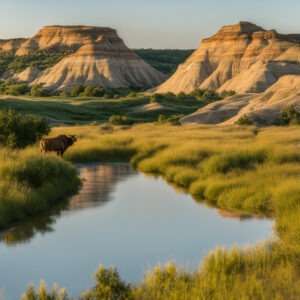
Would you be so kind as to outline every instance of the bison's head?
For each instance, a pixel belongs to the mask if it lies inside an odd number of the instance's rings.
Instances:
[[[68,136],[68,142],[69,146],[73,145],[77,140],[77,137],[75,135],[72,135]]]

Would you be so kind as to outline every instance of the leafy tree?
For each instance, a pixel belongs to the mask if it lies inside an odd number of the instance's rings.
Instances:
[[[48,123],[43,119],[30,115],[24,115],[12,110],[6,110],[0,112],[0,143],[5,146],[13,148],[24,148],[29,145],[36,143],[42,136],[48,134],[50,130]]]

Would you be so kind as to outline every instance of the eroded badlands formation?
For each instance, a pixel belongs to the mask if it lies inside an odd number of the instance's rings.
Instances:
[[[27,39],[0,40],[0,53],[12,53],[18,56],[25,56],[33,54],[39,51],[58,52],[63,52],[67,53],[65,57],[54,66],[40,73],[35,69],[29,68],[19,74],[14,75],[15,79],[35,84],[42,84],[48,88],[58,90],[68,88],[76,84],[87,85],[97,85],[106,88],[140,87],[145,88],[153,87],[161,83],[166,77],[146,63],[126,46],[115,30],[108,28],[85,26],[48,26],[40,30],[34,37]]]
[[[176,73],[168,80],[157,88],[156,92],[161,93],[171,92],[177,94],[182,92],[189,93],[197,89],[204,89],[215,90],[219,92],[228,91],[235,91],[237,95],[219,102],[214,103],[183,119],[183,123],[189,123],[193,122],[214,124],[219,123],[232,124],[245,115],[257,123],[272,124],[287,106],[300,104],[298,94],[300,90],[300,35],[296,34],[281,35],[274,30],[267,30],[247,22],[242,22],[236,25],[225,26],[218,33],[211,37],[203,40],[200,46],[184,64],[180,65]]]

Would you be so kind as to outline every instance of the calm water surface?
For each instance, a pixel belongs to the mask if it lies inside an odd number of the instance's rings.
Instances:
[[[86,180],[79,195],[73,197],[67,208],[59,208],[50,215],[37,219],[2,233],[0,245],[0,299],[16,300],[30,283],[38,284],[42,278],[50,285],[56,282],[70,291],[72,295],[77,295],[93,285],[93,275],[99,264],[117,267],[122,277],[131,283],[141,280],[145,271],[158,263],[165,263],[171,260],[192,270],[198,266],[202,258],[211,250],[218,246],[249,245],[266,239],[272,236],[272,222],[268,220],[251,219],[243,220],[223,217],[215,210],[197,203],[188,195],[180,193],[163,181],[134,172],[128,164],[111,164],[107,165],[88,165],[80,167],[81,176]]]

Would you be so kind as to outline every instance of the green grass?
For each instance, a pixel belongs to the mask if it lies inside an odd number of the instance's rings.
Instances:
[[[78,98],[49,97],[35,98],[23,96],[2,96],[0,99],[0,110],[7,109],[12,109],[19,112],[41,116],[49,119],[54,122],[65,124],[89,124],[92,122],[102,123],[107,122],[112,115],[125,115],[134,122],[149,122],[156,121],[160,115],[164,115],[169,116],[183,114],[185,115],[193,112],[204,105],[203,102],[197,100],[183,101],[179,103],[175,103],[172,99],[164,101],[163,105],[157,109],[151,110],[144,109],[143,106],[150,103],[150,99],[141,94],[140,96],[116,99],[86,98],[82,97]]]
[[[36,216],[47,211],[61,201],[65,201],[65,198],[75,193],[78,189],[80,182],[76,169],[70,163],[51,155],[43,156],[37,153],[36,149],[29,149],[20,151],[0,150],[0,229],[3,229],[15,223],[27,220],[31,217]]]
[[[172,126],[165,124],[145,124],[131,127],[113,127],[107,130],[99,126],[85,126],[56,128],[52,134],[68,133],[78,135],[80,142],[67,153],[66,159],[75,162],[104,161],[131,161],[136,168],[144,172],[161,176],[170,182],[184,189],[198,201],[203,201],[237,215],[243,216],[256,215],[274,218],[277,238],[265,244],[245,249],[217,250],[207,257],[196,272],[190,273],[173,264],[157,267],[146,275],[144,280],[131,288],[131,292],[124,299],[148,300],[181,299],[298,299],[300,295],[299,285],[300,281],[300,218],[300,172],[299,155],[300,131],[298,127],[276,127],[257,130],[252,127],[222,127],[191,125],[187,126]]]
[[[187,58],[192,54],[194,50],[184,50],[176,49],[178,50],[170,49],[136,49],[135,52],[143,59],[149,64],[155,68],[163,73],[170,75],[175,72],[179,64],[184,63]]]

